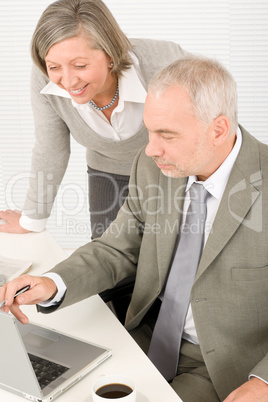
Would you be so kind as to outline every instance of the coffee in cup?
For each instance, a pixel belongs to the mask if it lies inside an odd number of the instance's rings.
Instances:
[[[96,402],[116,401],[121,402],[136,402],[136,389],[134,384],[132,380],[123,376],[119,375],[105,375],[107,376],[102,376],[97,380],[93,386],[92,393],[93,401]]]

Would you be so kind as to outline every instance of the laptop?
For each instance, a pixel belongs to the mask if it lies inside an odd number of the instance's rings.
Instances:
[[[112,353],[110,349],[75,338],[45,327],[31,323],[24,325],[19,322],[12,314],[0,311],[0,345],[1,349],[0,370],[0,387],[6,390],[30,400],[40,402],[45,402],[52,401],[76,383],[92,370],[109,357]]]

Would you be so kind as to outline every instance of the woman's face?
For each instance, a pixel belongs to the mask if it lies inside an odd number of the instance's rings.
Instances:
[[[68,92],[76,103],[83,104],[92,99],[97,102],[98,99],[109,98],[114,92],[114,86],[116,81],[115,77],[111,74],[111,60],[104,51],[90,48],[89,40],[84,36],[79,36],[64,40],[52,46],[49,50],[45,58],[47,70],[50,80],[61,88]]]

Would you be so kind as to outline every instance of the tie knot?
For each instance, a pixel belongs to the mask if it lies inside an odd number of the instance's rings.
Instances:
[[[209,195],[209,193],[202,184],[198,183],[193,183],[190,188],[189,191],[191,202],[206,203]]]

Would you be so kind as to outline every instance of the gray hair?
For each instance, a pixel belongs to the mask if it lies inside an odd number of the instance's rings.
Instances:
[[[216,118],[221,115],[227,116],[230,121],[230,133],[235,133],[237,126],[237,86],[235,80],[226,68],[217,61],[199,56],[192,55],[178,60],[174,62],[156,74],[149,85],[149,92],[152,91],[158,96],[171,87],[179,86],[187,89],[197,117],[208,125]]]
[[[51,46],[64,40],[84,34],[89,39],[89,43],[92,48],[102,50],[109,56],[114,64],[111,72],[116,74],[119,78],[123,71],[128,69],[132,63],[129,53],[131,46],[130,42],[120,28],[107,6],[100,0],[58,0],[47,7],[41,16],[38,22],[32,38],[31,47],[31,53],[34,63],[40,68],[43,73],[47,75],[45,58]]]

